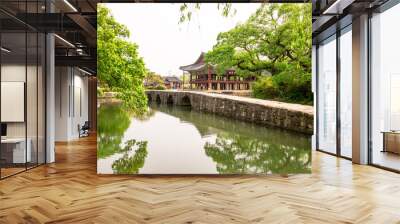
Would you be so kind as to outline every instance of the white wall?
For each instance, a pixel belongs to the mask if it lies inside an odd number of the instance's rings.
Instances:
[[[1,67],[1,81],[12,81],[25,82],[26,68],[25,64],[22,65],[18,64],[3,64]],[[10,137],[25,137],[25,122],[7,122],[7,136]],[[7,108],[2,108],[2,110],[7,110]]]
[[[56,67],[56,75],[55,108],[55,123],[56,127],[55,138],[56,141],[69,141],[79,138],[78,125],[83,125],[88,119],[88,78],[81,72],[78,69],[70,67]]]
[[[68,141],[69,124],[68,126],[69,114],[69,94],[68,96],[69,91],[69,87],[71,82],[70,80],[69,67],[56,67],[55,70],[55,114],[54,112],[55,118],[55,141]]]
[[[24,101],[22,107],[18,108],[13,108],[9,106],[3,106],[1,109],[2,113],[18,113],[14,110],[19,110],[23,117],[26,111],[26,118],[19,122],[5,122],[7,125],[7,137],[12,138],[24,138],[25,134],[29,140],[32,153],[32,162],[38,162],[35,160],[39,159],[38,163],[44,163],[45,155],[45,142],[44,138],[45,132],[44,128],[45,124],[44,111],[44,84],[43,80],[44,76],[41,66],[29,65],[14,63],[5,63],[1,65],[2,82],[22,82],[26,84],[26,108]],[[7,93],[3,92],[6,89],[2,89],[3,93],[2,98],[7,97]],[[20,94],[24,94],[24,90],[19,90]]]

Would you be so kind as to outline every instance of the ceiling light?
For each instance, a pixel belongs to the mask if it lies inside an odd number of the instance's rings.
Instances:
[[[64,0],[65,4],[67,4],[74,12],[78,12],[78,11],[68,0]]]
[[[60,36],[56,34],[53,35],[58,38],[58,39],[62,41],[66,44],[73,48],[75,48],[75,45],[74,45],[70,42]]]
[[[354,2],[356,0],[337,0],[327,8],[322,14],[326,15],[327,14],[342,14],[344,9],[346,8]]]
[[[10,53],[12,51],[6,48],[2,47],[1,46],[1,51],[3,51],[7,53]]]
[[[90,76],[93,75],[87,71],[82,69],[78,67],[78,71],[79,70],[84,73]]]

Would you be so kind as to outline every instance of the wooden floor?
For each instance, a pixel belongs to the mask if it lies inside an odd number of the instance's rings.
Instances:
[[[23,168],[1,168],[1,173],[2,177],[6,177],[17,173],[22,172],[26,170],[24,166]]]
[[[57,163],[40,167],[4,180],[0,181],[0,223],[165,223],[375,223],[400,223],[400,175],[372,167],[353,165],[348,161],[317,152],[313,153],[313,175],[295,175],[287,177],[275,176],[244,176],[212,177],[208,176],[172,177],[98,176],[96,172],[96,139],[92,137],[81,141],[57,146]]]
[[[373,159],[373,161],[374,163],[382,166],[391,168],[396,170],[400,170],[400,155],[398,154],[393,153],[389,152],[382,152],[378,151],[380,152],[374,152]]]

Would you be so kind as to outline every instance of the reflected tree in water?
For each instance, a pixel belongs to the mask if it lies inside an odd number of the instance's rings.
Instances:
[[[110,105],[104,104],[98,110],[98,128],[97,126],[98,146],[97,155],[99,159],[105,158],[115,154],[122,154],[121,158],[114,161],[112,165],[113,172],[119,174],[133,174],[138,173],[139,169],[143,167],[145,159],[147,155],[147,141],[137,141],[134,139],[129,140],[122,144],[122,140],[126,131],[130,127],[132,114],[120,105]],[[147,119],[155,113],[151,110],[149,110],[140,116],[141,119]]]
[[[214,160],[217,164],[217,169],[219,173],[278,173],[282,174],[297,173],[307,173],[311,172],[311,142],[309,136],[284,130],[277,128],[270,128],[231,119],[211,114],[194,111],[189,108],[158,106],[155,109],[179,118],[183,121],[194,124],[201,136],[206,136],[217,135],[216,143],[206,143],[204,147],[206,154]]]
[[[149,120],[153,115],[154,117],[154,115],[156,111],[153,109],[149,107],[146,111],[140,114],[136,114],[135,117],[136,119],[141,121],[145,121]]]
[[[144,167],[145,157],[146,159],[148,153],[147,150],[147,141],[137,141],[133,139],[128,141],[127,141],[124,148],[122,149],[123,153],[124,153],[122,157],[117,160],[113,161],[112,168],[115,174],[137,174],[140,168]],[[133,150],[136,145],[137,148],[132,156],[132,154]]]
[[[130,112],[122,107],[121,105],[111,105],[103,104],[98,110],[98,121],[97,134],[98,148],[97,153],[98,159],[107,157],[112,155],[116,153],[120,153],[124,152],[125,148],[121,148],[122,140],[125,132],[129,127],[131,123],[132,112]],[[140,120],[146,120],[153,116],[155,112],[151,108],[144,113],[139,115],[135,113],[135,117]],[[128,145],[128,142],[124,143]]]
[[[204,147],[206,154],[213,159],[213,161],[217,163],[217,169],[220,174],[229,173],[273,173],[282,174],[305,173],[309,173],[311,164],[311,151],[307,148],[300,148],[283,144],[277,144],[271,143],[249,136],[242,136],[229,133],[221,133],[217,135],[216,143],[211,143],[207,142]]]
[[[97,136],[98,148],[97,153],[98,159],[106,157],[122,151],[120,146],[125,132],[128,128],[131,122],[129,113],[127,111],[123,110],[121,106],[115,105],[102,105],[98,110],[98,119]]]

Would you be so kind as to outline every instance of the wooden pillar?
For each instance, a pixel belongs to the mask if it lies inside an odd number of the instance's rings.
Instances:
[[[184,90],[185,78],[185,73],[183,70],[182,82],[182,86],[179,86],[183,89],[181,90]]]
[[[211,74],[210,67],[208,64],[207,68],[208,66],[208,77],[207,81],[208,85],[208,90],[212,89],[211,88]]]
[[[95,76],[91,76],[88,80],[88,120],[90,123],[90,131],[92,132],[96,132],[97,130],[97,79]]]
[[[188,73],[190,74],[190,89],[192,89],[192,73]]]

